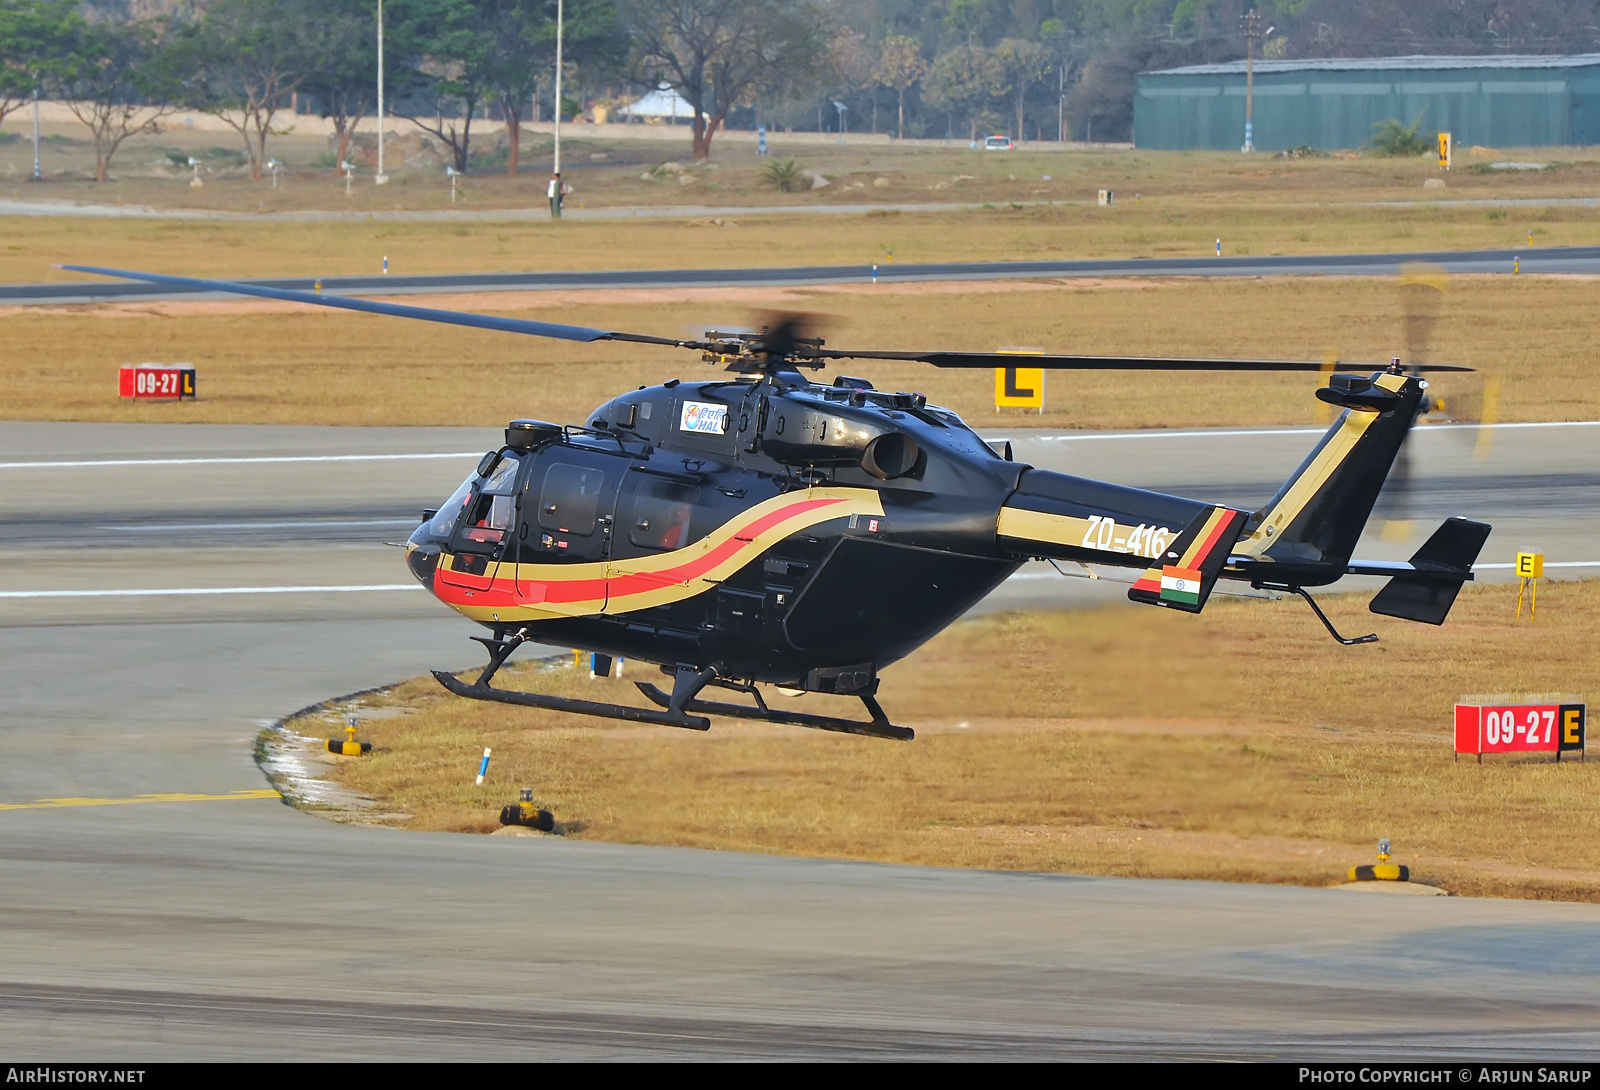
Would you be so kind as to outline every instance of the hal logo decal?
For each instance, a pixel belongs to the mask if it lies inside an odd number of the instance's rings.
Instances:
[[[682,406],[679,429],[683,431],[721,435],[726,435],[728,407],[725,405],[692,401],[686,401]]]

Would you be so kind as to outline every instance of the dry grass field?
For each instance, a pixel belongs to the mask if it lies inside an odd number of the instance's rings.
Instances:
[[[199,208],[229,214],[212,219],[13,216],[0,219],[0,282],[69,277],[50,263],[91,263],[217,276],[373,274],[387,255],[393,273],[845,263],[1211,254],[1219,236],[1227,254],[1383,251],[1600,243],[1600,210],[1582,203],[1487,206],[1465,202],[1587,198],[1600,183],[1600,159],[1582,149],[1524,150],[1467,157],[1442,191],[1421,188],[1439,172],[1427,159],[1309,158],[1045,148],[995,154],[921,144],[809,144],[788,149],[835,180],[827,189],[784,195],[760,184],[753,148],[728,140],[690,185],[639,174],[684,150],[680,143],[576,135],[569,151],[582,202],[594,209],[673,205],[682,215],[550,222],[492,216],[541,205],[539,153],[523,175],[471,174],[465,211],[490,211],[490,219],[449,219],[447,192],[426,172],[397,169],[389,187],[358,186],[349,200],[332,172],[310,166],[323,141],[289,135],[278,150],[291,172],[277,191],[220,165],[203,190],[190,190],[166,157],[175,147],[209,155],[222,134],[169,132],[129,142],[115,184],[72,181],[72,164],[88,153],[67,129],[46,150],[65,166],[59,179],[36,186],[15,180],[12,196]],[[699,371],[693,359],[610,346],[582,346],[245,302],[0,310],[0,390],[8,417],[34,419],[497,425],[512,415],[575,421],[618,389]],[[1382,360],[1403,351],[1396,286],[1379,281],[1318,279],[1239,282],[1014,282],[776,290],[584,291],[441,297],[411,301],[682,336],[759,323],[764,310],[814,311],[832,344],[874,348],[1035,346],[1053,350]],[[1458,277],[1443,308],[1431,356],[1499,374],[1504,420],[1600,416],[1586,348],[1595,339],[1591,284],[1579,279]],[[1051,379],[1047,412],[1027,423],[1100,427],[1291,423],[1315,416],[1307,378],[1056,375]],[[849,363],[880,386],[921,390],[979,423],[995,422],[988,375]],[[114,398],[116,366],[137,360],[190,361],[200,367],[200,402],[181,405],[127,405]],[[845,204],[882,206],[824,217],[705,212],[705,207]],[[0,187],[24,174],[31,148],[15,139],[0,143]],[[1508,154],[1557,165],[1535,172],[1480,170]],[[447,218],[372,219],[395,208]],[[1112,208],[1093,203],[1100,186],[1119,191]],[[975,204],[964,211],[917,209],[953,201]],[[1474,379],[1455,392],[1472,401]]]
[[[0,282],[38,282],[79,276],[51,269],[53,263],[84,263],[226,277],[376,275],[387,255],[392,274],[615,268],[737,267],[850,263],[914,263],[964,260],[1189,257],[1211,256],[1219,238],[1226,256],[1594,245],[1600,242],[1600,211],[1590,205],[1565,204],[1495,207],[1423,200],[1420,186],[1429,169],[1411,163],[1378,168],[1412,175],[1403,194],[1381,188],[1367,192],[1359,161],[1300,176],[1297,163],[1284,178],[1257,179],[1234,168],[1184,171],[1184,156],[1172,153],[1160,160],[1174,191],[1146,193],[1104,209],[1095,204],[1095,179],[1088,177],[1051,196],[1007,197],[1005,175],[960,183],[973,191],[938,197],[980,205],[960,212],[917,210],[922,197],[869,187],[843,196],[798,196],[753,189],[737,203],[884,205],[861,212],[802,216],[695,210],[727,206],[724,196],[672,194],[683,213],[664,217],[546,220],[509,218],[517,210],[540,206],[508,194],[485,200],[484,219],[399,219],[294,219],[266,214],[216,219],[167,219],[13,216],[0,221]],[[1537,199],[1540,195],[1589,197],[1600,184],[1600,163],[1573,169],[1555,192],[1543,193],[1539,184],[1501,176],[1478,176],[1451,200]],[[12,197],[58,197],[49,186],[11,188]],[[621,206],[649,205],[644,194],[618,196]],[[283,197],[282,212],[297,212],[303,196]],[[489,209],[507,210],[506,219],[494,218]]]
[[[687,129],[659,130],[647,137],[605,126],[578,126],[564,131],[563,174],[575,189],[568,206],[580,211],[627,207],[871,204],[1095,202],[1097,189],[1114,189],[1119,203],[1101,218],[1118,224],[1145,208],[1155,217],[1192,212],[1192,243],[1211,244],[1208,223],[1239,226],[1262,213],[1291,225],[1304,207],[1341,202],[1386,201],[1434,205],[1441,199],[1516,199],[1590,196],[1600,180],[1600,157],[1590,148],[1462,149],[1444,191],[1422,189],[1423,180],[1441,176],[1430,156],[1404,160],[1326,156],[1295,159],[1210,152],[1164,153],[1103,146],[1036,144],[1000,154],[969,149],[964,141],[836,142],[772,135],[772,153],[828,177],[828,187],[783,194],[762,181],[755,146],[743,133],[716,140],[710,164],[692,164]],[[131,138],[118,153],[108,183],[92,182],[92,150],[79,124],[46,125],[42,162],[47,181],[31,185],[31,128],[23,110],[0,131],[0,191],[14,196],[254,214],[294,211],[355,213],[542,208],[551,162],[550,135],[524,133],[522,171],[513,177],[487,159],[472,162],[453,206],[442,163],[407,165],[388,158],[389,185],[373,186],[371,164],[364,162],[348,197],[343,174],[332,168],[328,139],[303,130],[274,138],[268,152],[286,165],[278,186],[248,179],[237,138],[228,132],[190,130],[169,121],[164,132]],[[1494,171],[1491,162],[1508,159],[1544,163],[1541,171]],[[206,186],[193,190],[184,158],[201,158]],[[473,147],[492,154],[504,135],[480,130]],[[1507,244],[1529,225],[1513,220],[1497,224]],[[1328,221],[1315,216],[1306,225],[1314,235]],[[657,169],[672,161],[690,168],[684,173]],[[404,137],[417,130],[401,121],[392,131]],[[1311,244],[1288,231],[1284,242]]]
[[[524,784],[572,837],[935,865],[1324,885],[1371,858],[1376,838],[1389,836],[1417,879],[1468,895],[1600,900],[1600,764],[1528,758],[1451,759],[1450,706],[1463,692],[1600,690],[1600,581],[1549,583],[1537,622],[1515,621],[1513,587],[1469,587],[1440,630],[1367,615],[1364,596],[1329,599],[1329,613],[1345,631],[1378,630],[1382,643],[1353,649],[1334,645],[1300,602],[1218,599],[1199,617],[1124,607],[1072,612],[1002,615],[959,624],[885,674],[881,698],[895,719],[918,729],[909,744],[715,720],[710,734],[621,724],[456,699],[426,678],[361,701],[372,756],[338,761],[331,776],[374,799],[405,828],[487,833]],[[565,663],[501,673],[503,686],[642,703],[627,681],[591,680]],[[344,708],[290,723],[304,735],[334,734]],[[793,707],[850,713],[838,698],[806,696]],[[482,747],[495,751],[488,785],[472,786]]]
[[[619,390],[671,378],[713,373],[690,354],[604,344],[578,345],[258,301],[153,303],[77,308],[13,308],[0,314],[5,366],[0,372],[0,398],[10,419],[499,426],[514,416],[576,421]],[[1390,281],[1358,279],[1277,279],[1250,281],[1001,282],[850,287],[527,293],[486,296],[409,297],[408,301],[677,336],[759,322],[763,310],[814,312],[831,344],[884,349],[1034,347],[1080,352],[1271,357],[1382,360],[1403,351],[1399,294]],[[1592,382],[1593,284],[1576,278],[1456,277],[1442,309],[1431,357],[1502,375],[1501,420],[1600,418],[1600,389]],[[1120,373],[1061,373],[1051,376],[1045,414],[996,415],[990,374],[866,362],[837,365],[883,387],[922,391],[981,426],[1004,423],[1109,427],[1232,425],[1309,422],[1316,416],[1315,376],[1152,375],[1135,381]],[[124,403],[116,397],[116,367],[137,360],[191,361],[200,369],[198,403]],[[1439,377],[1440,390],[1470,402],[1480,380]]]

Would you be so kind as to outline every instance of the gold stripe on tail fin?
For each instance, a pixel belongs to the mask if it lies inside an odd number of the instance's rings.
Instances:
[[[1201,611],[1245,524],[1246,514],[1223,506],[1212,506],[1196,517],[1129,590],[1129,600],[1197,613]]]

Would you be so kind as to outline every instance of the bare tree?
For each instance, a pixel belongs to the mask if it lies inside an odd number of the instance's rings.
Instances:
[[[772,86],[795,86],[820,72],[828,57],[829,23],[827,11],[817,0],[629,0],[624,10],[635,41],[634,68],[639,82],[649,87],[664,79],[681,93],[695,111],[691,126],[694,158],[708,159],[712,140],[730,110]]]
[[[907,36],[890,36],[883,41],[878,62],[873,71],[873,78],[877,84],[896,90],[898,95],[897,139],[904,139],[906,91],[917,84],[927,73],[928,65],[922,58],[920,40]]]
[[[953,116],[961,116],[968,121],[970,140],[976,141],[979,123],[1005,89],[1002,69],[993,52],[980,46],[961,46],[940,55],[931,66],[926,83],[927,98],[931,104]]]
[[[318,56],[316,65],[299,84],[300,94],[312,96],[320,108],[321,116],[332,121],[336,139],[338,161],[347,161],[349,154],[349,145],[358,120],[376,106],[376,10],[371,0],[323,0],[317,27]],[[386,75],[391,93],[398,89],[394,77],[394,65],[390,62]]]
[[[46,84],[64,99],[70,111],[91,130],[96,152],[95,181],[107,181],[111,160],[122,143],[132,135],[157,131],[159,118],[175,111],[169,96],[173,89],[171,57],[165,37],[166,23],[155,21],[91,24],[80,21],[73,27],[67,51],[58,59]]]
[[[276,113],[290,102],[290,96],[317,70],[322,48],[318,32],[322,10],[316,0],[216,0],[185,36],[185,65],[193,74],[185,83],[191,104],[221,119],[239,133],[244,142],[253,180],[261,180],[266,158],[266,146]]]
[[[1011,98],[1015,113],[1017,139],[1021,141],[1026,138],[1023,130],[1026,95],[1052,68],[1052,60],[1049,52],[1043,45],[1019,39],[1005,39],[994,50],[995,60],[999,67],[1002,82]]]

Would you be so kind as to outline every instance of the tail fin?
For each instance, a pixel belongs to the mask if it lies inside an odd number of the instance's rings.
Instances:
[[[1128,592],[1130,600],[1196,613],[1200,613],[1245,524],[1246,514],[1223,506],[1210,506],[1201,511],[1132,586]]]
[[[1238,555],[1291,566],[1328,571],[1330,580],[1343,573],[1393,463],[1412,424],[1426,384],[1420,377],[1390,371],[1368,377],[1335,373],[1328,387],[1316,391],[1319,399],[1345,408],[1341,415],[1282,489],[1263,509],[1252,516],[1235,551]]]
[[[1402,574],[1391,579],[1370,602],[1369,609],[1375,613],[1435,625],[1443,623],[1464,582],[1472,578],[1471,569],[1492,528],[1488,525],[1457,517],[1445,521],[1413,556],[1410,563],[1417,570],[1415,575]]]

